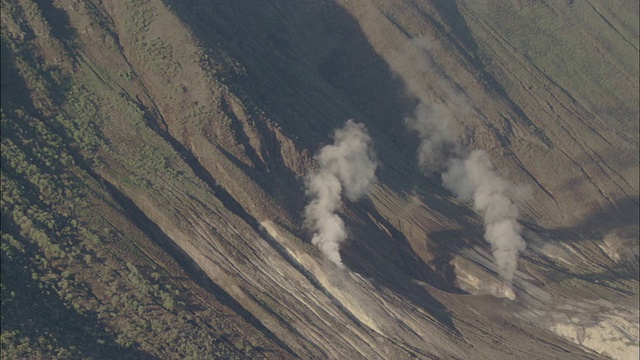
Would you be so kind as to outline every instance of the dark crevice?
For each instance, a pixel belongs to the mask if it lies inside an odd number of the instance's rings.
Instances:
[[[245,153],[257,171],[264,172],[267,170],[266,165],[259,156],[251,144],[249,139],[243,128],[242,122],[231,108],[231,107],[227,100],[223,97],[220,102],[220,106],[222,110],[231,121],[230,129],[231,129],[235,136],[235,140],[241,144],[245,151]]]
[[[377,211],[371,201],[365,200],[349,206],[350,216],[344,219],[350,231],[349,240],[341,249],[344,263],[353,271],[371,279],[374,285],[391,290],[412,302],[417,306],[421,307],[456,336],[460,335],[446,306],[433,297],[425,288],[417,284],[414,279],[445,291],[456,293],[461,292],[452,286],[453,281],[447,282],[446,276],[447,272],[436,274],[412,249],[408,239]],[[391,239],[382,231],[383,226],[390,235]]]
[[[518,166],[543,192],[550,197],[550,198],[555,204],[559,206],[559,204],[555,198],[538,180],[524,165],[516,155],[512,152],[510,152],[510,157],[515,161]]]
[[[585,1],[601,19],[616,33],[629,45],[635,49],[636,51],[640,50],[637,46],[628,40],[621,32],[618,28],[617,28],[604,16],[602,14],[590,1]]]
[[[371,216],[388,231],[393,239],[393,243],[396,247],[399,255],[403,262],[405,270],[414,278],[429,284],[447,292],[460,293],[464,293],[454,286],[455,276],[453,272],[453,267],[448,263],[451,258],[436,256],[437,263],[433,264],[437,271],[437,273],[426,264],[411,248],[409,241],[404,234],[397,229],[385,218],[376,211],[368,211],[368,214]],[[368,202],[369,207],[374,208],[372,203]]]

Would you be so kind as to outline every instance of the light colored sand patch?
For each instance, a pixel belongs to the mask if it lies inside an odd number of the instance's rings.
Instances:
[[[628,320],[625,317],[609,315],[604,319],[591,325],[587,325],[580,321],[576,322],[570,321],[556,324],[552,326],[552,330],[557,334],[596,352],[600,354],[608,356],[614,359],[627,360],[638,359],[639,350],[638,343],[638,324]]]
[[[470,261],[460,256],[456,256],[452,262],[455,267],[456,278],[459,288],[471,294],[476,295],[488,294],[498,298],[506,298],[514,301],[516,295],[512,289],[495,276],[488,273],[481,268]]]
[[[282,235],[275,224],[269,221],[261,222],[262,227],[275,239],[284,245],[287,249],[289,253],[295,260],[312,273],[322,286],[326,290],[339,301],[342,306],[346,309],[362,323],[378,333],[383,333],[378,325],[368,314],[369,309],[366,309],[363,298],[357,296],[355,291],[350,292],[344,291],[344,287],[351,284],[350,278],[341,272],[346,270],[334,269],[324,269],[322,265],[308,254],[288,248],[286,237]],[[335,286],[336,280],[330,277],[342,279],[339,286]]]
[[[548,317],[551,330],[557,334],[596,353],[620,360],[633,359],[638,359],[639,323],[640,323],[638,310],[635,306],[629,307],[602,299],[597,300],[576,302],[569,301],[554,305],[553,309],[545,314],[537,313],[543,317]]]

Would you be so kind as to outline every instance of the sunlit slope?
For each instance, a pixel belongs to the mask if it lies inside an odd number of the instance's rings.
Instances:
[[[499,2],[399,1],[328,2],[281,0],[272,2],[148,1],[19,1],[2,2],[2,264],[3,350],[14,357],[109,357],[116,352],[132,358],[300,358],[304,359],[475,358],[623,358],[634,351],[637,293],[637,34],[631,5]],[[532,197],[518,201],[527,248],[522,254],[512,290],[498,278],[482,221],[470,202],[460,201],[442,187],[439,174],[422,175],[415,157],[419,139],[405,124],[419,103],[440,105],[454,121],[456,138],[467,149],[486,149],[501,176],[531,189]],[[359,202],[346,201],[336,212],[345,222],[348,238],[339,251],[346,269],[339,271],[311,242],[313,233],[304,225],[305,175],[319,166],[313,156],[350,117],[367,127],[379,164],[374,188]]]

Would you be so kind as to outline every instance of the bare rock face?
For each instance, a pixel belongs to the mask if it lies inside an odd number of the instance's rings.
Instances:
[[[227,2],[189,1],[20,1],[3,1],[2,19],[3,203],[3,263],[3,311],[17,314],[3,319],[3,347],[18,357],[107,357],[119,348],[132,358],[411,359],[636,358],[638,350],[638,4],[634,2],[410,1],[403,0]],[[313,233],[305,224],[307,175],[318,168],[316,154],[348,118],[363,124],[371,138],[378,168],[374,185],[361,200],[343,198],[336,212],[349,236],[339,249],[344,268],[337,267],[310,243]],[[515,271],[506,279],[496,260],[503,250],[487,228],[501,225],[490,206],[478,206],[478,184],[467,197],[454,192],[442,177],[456,160],[463,161],[476,149],[489,158],[491,175],[515,186],[504,186],[514,230],[527,244],[517,249]],[[52,298],[42,312],[72,314],[83,327],[64,326],[59,339],[53,330],[65,316],[41,316],[42,323],[31,319],[27,295],[41,292]],[[425,128],[411,125],[417,117],[425,118]],[[99,343],[97,349],[76,344]]]

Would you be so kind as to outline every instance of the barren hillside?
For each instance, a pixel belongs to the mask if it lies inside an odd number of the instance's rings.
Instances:
[[[637,1],[304,0],[240,1],[186,0],[2,0],[2,358],[317,359],[546,359],[593,358],[636,359],[638,354],[639,34]],[[376,178],[360,197],[353,196],[341,173],[322,162],[321,150],[338,144],[337,132],[349,118],[360,124]],[[328,169],[340,180],[330,219],[343,225],[347,240],[339,243],[338,265],[315,240],[319,231],[308,218],[314,194],[310,178]],[[511,213],[504,215],[527,246],[516,250],[517,270],[505,276],[499,260],[502,248],[491,236],[491,215],[478,203],[481,186],[503,184]],[[466,164],[480,152],[493,165],[467,198],[449,182],[455,164]]]

